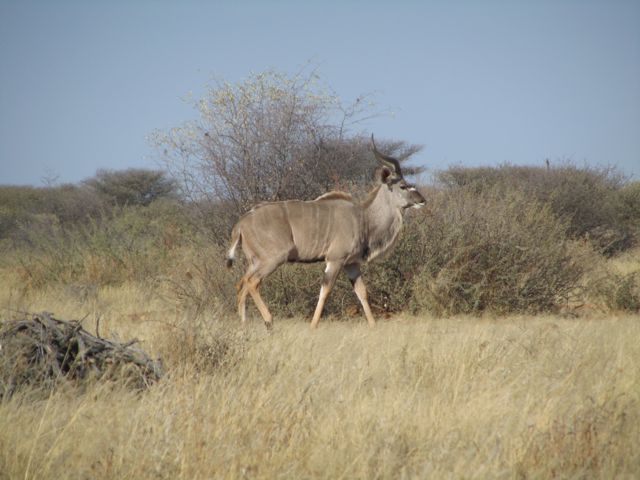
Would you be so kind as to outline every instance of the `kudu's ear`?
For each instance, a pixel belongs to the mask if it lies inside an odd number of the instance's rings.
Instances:
[[[394,172],[389,168],[385,166],[384,166],[380,168],[380,174],[379,172],[381,184],[382,183],[389,184],[390,182],[394,177]]]

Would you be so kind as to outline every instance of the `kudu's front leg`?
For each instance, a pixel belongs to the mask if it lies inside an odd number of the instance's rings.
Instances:
[[[316,328],[322,314],[322,313],[326,299],[334,285],[338,275],[343,265],[339,262],[327,262],[319,297],[319,298],[311,324],[311,329]]]

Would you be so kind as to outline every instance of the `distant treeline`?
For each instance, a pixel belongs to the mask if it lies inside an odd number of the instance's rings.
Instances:
[[[142,169],[128,169],[119,171],[99,170],[95,176],[77,184],[67,184],[44,187],[20,186],[0,186],[0,239],[8,239],[35,220],[40,217],[49,215],[62,225],[72,225],[86,221],[90,217],[95,217],[115,207],[147,205],[158,199],[177,199],[177,184],[162,171]]]

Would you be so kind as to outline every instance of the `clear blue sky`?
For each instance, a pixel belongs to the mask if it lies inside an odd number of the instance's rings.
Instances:
[[[212,75],[236,82],[267,68],[293,73],[312,59],[324,80],[346,101],[375,90],[379,107],[393,110],[395,115],[376,118],[363,127],[382,138],[401,139],[426,146],[415,161],[436,170],[452,164],[479,165],[503,163],[542,165],[545,158],[569,158],[594,165],[612,164],[640,179],[640,0],[470,1],[210,1],[0,1],[0,184],[41,184],[41,177],[55,173],[61,182],[75,182],[93,175],[98,168],[157,167],[146,137],[153,129],[174,127],[197,115],[184,98],[190,91],[198,96]]]

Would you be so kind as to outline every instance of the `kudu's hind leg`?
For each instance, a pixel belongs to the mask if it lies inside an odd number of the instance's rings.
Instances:
[[[242,323],[246,323],[246,298],[249,292],[248,289],[248,281],[255,272],[255,267],[252,263],[245,274],[238,283],[236,287],[238,292],[237,301],[238,312]]]
[[[259,288],[261,281],[260,279],[252,278],[249,282],[248,290],[252,297],[256,306],[261,314],[267,328],[271,328],[272,324],[272,316],[267,306],[263,300],[259,292]]]
[[[370,328],[375,326],[375,320],[371,311],[367,296],[367,292],[358,264],[353,264],[345,267],[345,270],[351,282],[355,292],[362,306]]]
[[[338,275],[343,265],[339,262],[327,262],[327,263],[318,301],[311,324],[311,328],[316,328],[322,314],[322,313],[326,299],[334,285]]]
[[[247,284],[244,276],[238,284],[238,303],[237,301],[239,315],[243,324],[246,323],[246,298],[248,293]]]
[[[267,328],[271,328],[272,324],[272,316],[267,306],[260,295],[259,290],[260,285],[263,279],[271,273],[279,266],[281,262],[273,262],[268,264],[257,267],[255,272],[248,278],[246,283],[248,291],[262,316]]]

